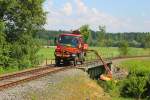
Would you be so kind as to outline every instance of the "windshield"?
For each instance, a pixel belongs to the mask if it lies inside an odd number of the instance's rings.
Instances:
[[[75,47],[79,46],[78,45],[78,37],[76,36],[66,36],[68,35],[64,36],[66,35],[62,36],[59,38],[59,43],[62,45],[70,46]]]

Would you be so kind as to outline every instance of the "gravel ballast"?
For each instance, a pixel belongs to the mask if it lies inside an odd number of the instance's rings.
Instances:
[[[41,97],[37,99],[40,100],[57,100],[57,97],[56,99],[54,98],[46,98],[45,96],[46,92],[47,94],[51,94],[59,92],[62,96],[67,95],[65,94],[69,95],[69,93],[64,94],[66,93],[65,92],[58,89],[56,85],[60,83],[69,77],[69,78],[77,76],[84,76],[82,75],[86,76],[88,75],[84,72],[78,69],[67,69],[69,70],[58,72],[60,73],[51,74],[49,75],[36,80],[31,81],[26,83],[24,83],[20,85],[14,86],[16,87],[9,88],[2,91],[0,91],[0,100],[37,100],[34,98],[36,98],[35,94],[38,94],[38,97]],[[61,92],[63,93],[60,93]]]

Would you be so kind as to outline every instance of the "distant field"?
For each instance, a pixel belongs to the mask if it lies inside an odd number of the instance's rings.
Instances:
[[[48,48],[44,48],[40,49],[38,55],[42,56],[45,60],[46,58],[49,59],[54,59],[54,53],[55,47],[52,47]]]
[[[150,58],[145,59],[147,58],[143,59],[134,59],[121,62],[120,65],[121,67],[126,69],[130,71],[129,72],[135,71],[136,72],[142,72],[149,73],[150,71]]]
[[[98,51],[101,56],[102,54],[102,57],[106,58],[110,58],[119,56],[120,55],[118,49],[119,48],[111,47],[108,48],[104,47],[90,47],[90,49],[93,49]],[[38,54],[43,61],[47,59],[54,59],[54,53],[55,47],[51,47],[49,48],[43,48],[39,50]],[[130,56],[145,55],[150,55],[150,50],[145,49],[141,48],[129,48],[129,52],[128,55]],[[19,70],[18,67],[13,66],[15,67],[11,67],[7,69],[2,69],[4,68],[0,67],[0,74],[15,72]],[[88,58],[94,57],[93,54],[88,54],[87,57]]]
[[[90,47],[90,49],[93,49],[98,51],[101,56],[102,54],[102,57],[106,58],[110,58],[120,56],[120,54],[118,50],[118,48],[114,47],[107,47],[109,48],[105,47]],[[135,56],[146,55],[150,55],[150,50],[141,48],[129,48],[128,56]],[[50,47],[52,48],[42,48],[39,52],[38,54],[41,56],[42,56],[43,59],[47,59],[45,58],[50,59],[54,59],[54,51],[55,47]],[[88,55],[89,57],[92,55]]]

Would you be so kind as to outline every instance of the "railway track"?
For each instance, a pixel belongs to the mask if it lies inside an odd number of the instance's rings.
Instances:
[[[0,91],[7,88],[15,86],[22,83],[37,79],[44,76],[55,73],[69,69],[74,68],[76,68],[71,66],[60,67],[56,67],[54,66],[56,65],[52,64],[49,66],[43,67],[31,69],[23,71],[17,73],[11,74],[0,76]],[[130,58],[145,57],[150,57],[150,56],[136,56],[134,57],[120,57],[112,58],[112,60],[123,59]],[[91,64],[95,62],[96,61],[96,62],[99,60],[96,60],[98,59],[87,62],[83,65],[82,66],[88,66],[86,65]],[[78,65],[78,66],[75,67],[82,67],[80,66],[82,65]]]
[[[34,73],[36,70],[36,72],[48,69],[50,68],[47,66],[46,67],[42,67],[34,68],[22,71],[16,73],[4,75],[0,76],[0,81],[12,78],[18,76],[16,77],[20,77],[27,74]],[[52,66],[54,66],[53,64]]]
[[[22,83],[37,79],[44,76],[55,73],[69,69],[78,67],[81,65],[79,65],[75,67],[71,66],[67,66],[57,67],[53,64],[50,65],[45,67],[35,68],[23,71],[17,73],[11,74],[0,76],[0,91],[10,87],[12,87]],[[92,62],[87,62],[86,61],[85,66],[90,63],[92,63],[95,61],[90,61]]]
[[[22,83],[37,79],[41,77],[45,76],[49,74],[55,73],[61,71],[63,71],[72,67],[66,66],[68,67],[58,67],[50,66],[48,67],[38,68],[26,71],[13,74],[2,76],[0,78],[0,90],[1,90],[11,87],[15,86]]]

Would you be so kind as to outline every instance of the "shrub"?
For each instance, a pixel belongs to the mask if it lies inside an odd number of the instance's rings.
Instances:
[[[119,51],[121,56],[124,56],[128,54],[128,43],[125,41],[123,41],[119,43]]]
[[[118,97],[119,95],[119,87],[116,87],[120,84],[116,82],[112,80],[113,81],[106,81],[98,80],[98,84],[102,87],[104,88],[105,92],[108,92],[111,96]]]
[[[127,97],[133,97],[139,99],[140,99],[142,95],[146,90],[146,86],[147,80],[149,78],[145,77],[138,77],[135,75],[130,76],[128,79],[126,79],[124,80],[122,84],[121,93],[122,96]]]

